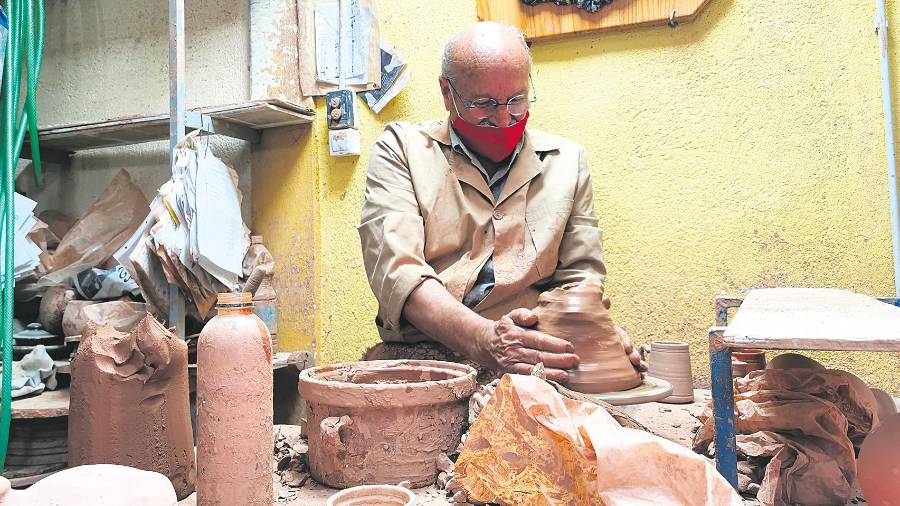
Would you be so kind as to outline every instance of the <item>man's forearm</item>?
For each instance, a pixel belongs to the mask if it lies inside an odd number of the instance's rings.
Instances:
[[[403,309],[403,317],[419,330],[433,339],[481,364],[489,363],[490,359],[480,345],[479,341],[484,329],[492,323],[465,306],[454,298],[441,283],[433,279],[427,279],[410,294]]]

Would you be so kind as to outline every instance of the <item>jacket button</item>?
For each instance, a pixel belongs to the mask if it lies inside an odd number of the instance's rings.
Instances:
[[[502,212],[496,211],[493,214],[493,218],[496,220],[501,220],[504,218],[504,214]]]

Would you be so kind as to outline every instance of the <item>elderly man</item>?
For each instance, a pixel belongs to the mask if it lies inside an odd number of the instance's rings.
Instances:
[[[605,274],[598,221],[593,211],[591,180],[584,149],[573,142],[526,127],[531,105],[536,99],[530,76],[531,55],[522,35],[511,26],[483,21],[468,27],[451,38],[445,46],[439,85],[450,120],[422,124],[390,123],[372,150],[359,232],[369,281],[380,306],[376,322],[384,343],[369,352],[366,358],[413,358],[422,356],[422,346],[439,350],[446,348],[476,363],[501,372],[529,374],[537,363],[544,363],[546,377],[564,382],[579,360],[569,342],[531,329],[539,322],[531,311],[540,292],[569,282],[592,280],[602,284]],[[643,368],[629,342],[625,347],[636,367]],[[423,355],[444,358],[437,352]]]

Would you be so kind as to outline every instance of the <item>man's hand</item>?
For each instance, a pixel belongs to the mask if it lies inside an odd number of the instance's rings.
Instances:
[[[638,349],[634,348],[633,344],[630,339],[626,331],[616,325],[616,329],[622,340],[625,350],[625,352],[632,364],[638,373],[643,373],[649,370],[647,363],[642,359]]]
[[[538,317],[528,309],[520,308],[513,311],[494,322],[488,322],[479,336],[478,343],[484,357],[493,363],[483,364],[501,371],[526,375],[530,374],[537,363],[544,363],[546,378],[563,383],[569,380],[566,369],[576,368],[579,362],[571,342],[528,328],[538,324]]]

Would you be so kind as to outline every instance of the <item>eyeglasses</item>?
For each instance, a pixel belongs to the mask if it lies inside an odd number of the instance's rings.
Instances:
[[[462,101],[463,108],[472,111],[473,109],[480,120],[491,116],[495,114],[500,106],[506,106],[509,115],[517,119],[526,114],[530,107],[530,104],[537,100],[535,88],[530,73],[529,78],[531,89],[531,98],[526,94],[513,97],[504,103],[500,103],[496,99],[487,97],[477,98],[471,101],[465,101],[455,88],[451,80],[445,76],[448,83],[453,94],[457,95]]]

